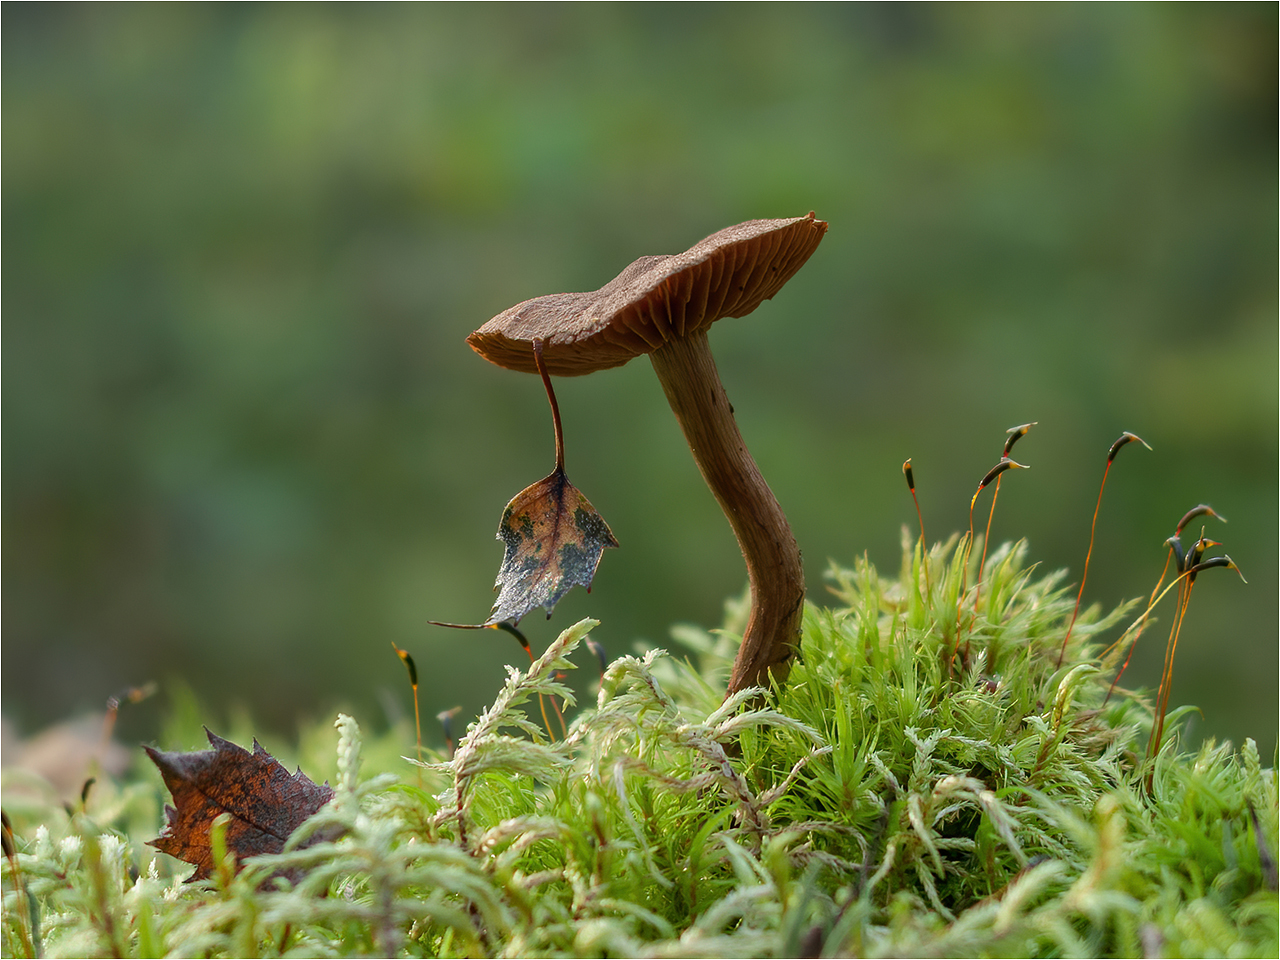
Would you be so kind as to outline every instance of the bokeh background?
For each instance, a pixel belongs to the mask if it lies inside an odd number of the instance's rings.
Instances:
[[[1208,501],[1231,521],[1211,529],[1250,578],[1202,577],[1180,643],[1173,702],[1199,704],[1192,735],[1255,739],[1273,756],[1277,724],[1277,13],[1275,5],[57,5],[3,8],[3,712],[22,732],[102,704],[121,688],[156,679],[163,695],[120,716],[125,737],[154,738],[168,697],[189,684],[215,727],[235,710],[266,731],[288,731],[344,706],[374,728],[412,711],[396,643],[420,665],[424,715],[459,704],[471,717],[524,655],[506,635],[435,629],[427,619],[479,622],[488,612],[501,551],[493,536],[505,501],[552,467],[550,419],[538,379],[490,367],[464,345],[465,334],[514,302],[545,293],[595,288],[640,254],[673,253],[735,221],[816,213],[832,225],[820,250],[772,303],[711,333],[742,431],[790,518],[805,555],[812,600],[823,602],[823,570],[862,556],[896,571],[902,525],[916,520],[899,465],[912,456],[930,538],[964,528],[969,497],[1014,424],[1040,421],[1016,453],[1034,468],[1004,482],[993,536],[1028,538],[1033,557],[1078,579],[1107,448],[1123,429],[1140,433],[1155,449],[1125,448],[1111,474],[1087,594],[1105,605],[1149,592],[1165,559],[1161,543],[1187,508]],[[522,622],[536,647],[586,614],[604,621],[596,635],[613,654],[666,639],[674,621],[715,626],[746,579],[730,530],[698,475],[647,362],[559,383],[570,476],[609,521],[623,548],[605,555],[593,588]],[[1140,643],[1129,679],[1154,686],[1165,637],[1161,627]]]

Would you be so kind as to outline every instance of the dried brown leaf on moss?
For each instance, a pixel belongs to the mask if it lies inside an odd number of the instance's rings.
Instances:
[[[226,848],[235,855],[238,863],[248,856],[281,852],[290,834],[334,797],[328,783],[317,785],[299,770],[292,775],[255,740],[253,753],[206,730],[212,750],[185,752],[165,752],[149,747],[144,748],[159,769],[175,803],[166,807],[166,825],[160,836],[148,843],[165,853],[197,866],[191,881],[203,880],[215,870],[210,838],[212,822],[223,813],[231,815],[226,832]]]

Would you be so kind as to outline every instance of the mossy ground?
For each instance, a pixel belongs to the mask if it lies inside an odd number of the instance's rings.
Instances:
[[[17,956],[346,956],[363,955],[936,956],[1277,956],[1277,780],[1252,745],[1207,744],[1185,753],[1173,724],[1158,758],[1145,758],[1151,701],[1126,690],[1105,698],[1122,647],[1102,656],[1103,644],[1142,611],[1083,612],[1061,667],[1057,660],[1074,604],[1059,574],[1038,575],[1015,545],[987,557],[980,594],[975,597],[976,558],[954,542],[933,548],[927,570],[908,544],[899,577],[883,579],[868,562],[830,572],[839,608],[806,610],[802,650],[785,687],[721,701],[743,610],[732,605],[725,631],[675,630],[698,664],[657,651],[619,658],[603,674],[597,704],[570,715],[567,736],[551,739],[535,721],[538,696],[572,699],[560,677],[594,624],[587,620],[566,631],[527,672],[513,671],[492,707],[470,727],[455,754],[415,769],[401,732],[364,739],[352,718],[338,718],[336,799],[302,830],[340,823],[343,838],[222,870],[210,881],[184,885],[189,869],[144,845],[160,827],[158,774],[96,785],[84,810],[11,805],[18,855],[4,866],[4,954]],[[318,780],[332,768],[315,730],[302,743],[303,767]],[[262,880],[284,864],[308,871],[297,887]]]

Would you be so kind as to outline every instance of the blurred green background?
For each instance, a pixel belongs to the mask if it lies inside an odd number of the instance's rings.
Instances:
[[[674,253],[732,222],[817,212],[831,230],[814,257],[773,302],[711,334],[741,429],[791,520],[819,603],[828,559],[898,568],[901,525],[916,522],[899,466],[910,455],[931,539],[964,528],[969,497],[1014,424],[1039,420],[1016,454],[1035,467],[1004,482],[993,537],[1028,537],[1033,557],[1078,579],[1107,448],[1123,429],[1140,433],[1155,450],[1124,449],[1107,486],[1086,596],[1107,605],[1151,590],[1177,518],[1206,501],[1231,520],[1211,529],[1249,577],[1203,576],[1181,637],[1173,702],[1199,704],[1193,736],[1254,737],[1270,757],[1277,733],[1277,13],[1275,5],[188,5],[5,5],[3,13],[3,709],[22,731],[91,707],[132,683],[186,680],[207,706],[211,726],[236,709],[275,732],[346,706],[374,727],[413,709],[394,641],[418,660],[424,716],[459,703],[471,717],[524,655],[504,634],[442,631],[427,619],[477,622],[487,614],[501,551],[493,536],[505,501],[552,467],[549,413],[537,379],[489,366],[463,340],[488,317],[535,294],[595,288],[640,254]],[[597,638],[614,654],[665,640],[673,621],[715,626],[746,578],[730,529],[697,473],[647,362],[559,384],[570,476],[609,521],[623,548],[605,554],[594,587],[522,622],[537,649],[580,616],[602,619]],[[1129,680],[1155,685],[1170,607],[1139,646]],[[162,696],[121,716],[125,737],[156,737]]]

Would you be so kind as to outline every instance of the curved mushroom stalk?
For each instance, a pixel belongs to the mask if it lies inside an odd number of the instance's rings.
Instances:
[[[728,686],[730,695],[748,686],[767,686],[771,674],[779,683],[786,679],[790,658],[798,648],[805,590],[803,568],[799,549],[784,514],[743,441],[713,359],[704,329],[682,338],[671,340],[650,354],[651,362],[703,477],[730,522],[746,562],[752,599],[750,614]]]

